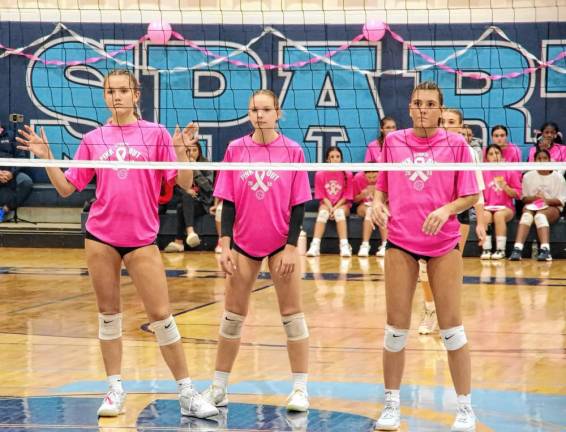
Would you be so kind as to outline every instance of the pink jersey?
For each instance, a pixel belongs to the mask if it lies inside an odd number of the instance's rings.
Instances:
[[[368,144],[365,156],[364,162],[369,163],[378,163],[382,161],[382,148],[378,140],[374,140]]]
[[[514,205],[513,200],[503,189],[499,187],[496,180],[498,177],[502,177],[509,186],[516,191],[519,198],[521,195],[521,187],[522,189],[519,173],[514,171],[484,171],[483,175],[485,186],[483,193],[484,197],[484,206],[504,206],[514,211]]]
[[[503,161],[501,162],[521,162],[522,158],[521,150],[514,143],[508,142],[507,146],[501,149]],[[484,160],[486,160],[485,155],[486,157],[487,147],[484,151]]]
[[[233,235],[233,241],[250,256],[264,257],[285,245],[287,240],[292,207],[309,201],[312,197],[307,172],[303,171],[275,171],[268,169],[260,171],[249,170],[243,171],[221,171],[218,177],[214,193],[217,198],[234,202],[236,211]],[[275,140],[266,144],[254,142],[249,134],[230,143],[225,153],[224,162],[261,162],[300,163],[304,162],[304,153],[299,144],[282,135]]]
[[[550,153],[551,161],[555,162],[559,162],[566,161],[566,146],[554,143],[547,151]],[[533,146],[529,151],[528,162],[534,162],[535,154],[537,150],[536,146]]]
[[[388,194],[388,203],[391,216],[388,222],[388,240],[412,253],[431,257],[442,256],[456,247],[459,239],[459,223],[455,215],[450,216],[437,235],[427,235],[421,230],[425,220],[430,213],[460,197],[477,194],[478,187],[474,171],[442,171],[409,170],[393,172],[379,172],[376,188]],[[383,149],[383,163],[433,163],[473,162],[466,140],[460,135],[438,128],[432,137],[423,138],[417,137],[412,129],[398,130],[387,135]]]
[[[96,199],[91,207],[85,228],[94,236],[114,246],[127,247],[135,247],[151,244],[156,238],[159,228],[158,203],[162,181],[172,181],[177,175],[177,170],[100,169],[96,168],[70,168],[65,173],[67,180],[79,191],[85,188],[96,174]],[[107,124],[84,135],[75,156],[75,160],[126,161],[177,161],[170,134],[164,127],[155,123],[140,120],[130,124],[121,126]]]
[[[322,200],[325,198],[329,200],[333,206],[342,199],[346,200],[345,205],[351,205],[351,201],[353,200],[353,176],[351,172],[326,172],[322,171],[315,174],[315,199]]]
[[[365,172],[358,172],[354,177],[353,184],[354,182],[354,190],[353,194],[354,198],[360,194],[366,188],[371,185],[375,185],[375,180],[373,183],[369,183]],[[368,196],[364,197],[361,202],[366,203],[371,203],[373,200],[373,193]]]

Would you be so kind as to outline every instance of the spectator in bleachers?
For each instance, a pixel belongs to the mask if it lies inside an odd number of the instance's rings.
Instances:
[[[8,218],[8,213],[14,210],[22,205],[31,193],[33,182],[31,178],[18,167],[12,166],[0,166],[0,223]],[[0,125],[0,158],[12,158],[25,157],[25,152],[21,151],[17,149],[17,143],[7,129]]]
[[[397,127],[395,119],[389,116],[381,118],[380,125],[380,134],[379,138],[373,141],[368,144],[366,152],[364,162],[381,162],[381,153],[385,136],[390,132],[396,131]]]
[[[513,200],[519,198],[521,194],[521,189],[520,178],[512,171],[484,171],[483,175],[485,186],[484,193],[484,216],[483,220],[487,227],[486,230],[487,234],[482,246],[483,250],[481,255],[481,259],[490,259],[497,260],[505,258],[505,252],[507,236],[507,223],[513,218],[515,211]],[[486,150],[486,162],[499,162],[503,161],[503,156],[501,148],[496,144],[490,144]],[[496,251],[492,253],[492,231],[490,227],[493,222],[496,239]]]
[[[316,172],[315,179],[315,199],[319,199],[319,208],[312,241],[306,255],[310,257],[320,256],[320,249],[321,239],[324,234],[328,220],[334,220],[336,223],[336,228],[340,242],[340,256],[345,257],[351,257],[351,247],[348,240],[347,229],[347,218],[350,213],[350,209],[353,198],[353,176],[351,172],[341,171],[332,172],[328,171]],[[343,160],[343,155],[341,149],[335,146],[331,146],[326,151],[324,160],[328,163],[341,163]]]
[[[186,191],[179,187],[175,187],[175,193],[178,194],[177,215],[177,232],[175,241],[171,242],[165,247],[164,252],[183,252],[185,241],[192,249],[200,244],[200,238],[194,228],[195,218],[208,214],[213,202],[213,174],[211,171],[193,170],[193,184],[190,190]],[[206,162],[207,160],[202,154],[202,150],[195,131],[194,137],[188,145],[188,156],[190,162]]]
[[[370,252],[370,245],[369,241],[373,230],[373,225],[371,219],[371,214],[376,181],[378,173],[374,171],[358,172],[354,177],[354,190],[353,194],[355,203],[357,204],[356,213],[363,221],[362,236],[362,240],[358,254],[359,257],[368,257]],[[379,257],[384,257],[387,235],[387,229],[379,227],[382,240],[381,244],[376,254]]]
[[[566,146],[562,146],[562,140],[559,129],[557,124],[553,122],[545,122],[540,130],[540,134],[537,135],[535,144],[529,151],[528,161],[530,162],[535,161],[535,154],[540,150],[547,150],[550,156],[550,161],[559,162],[566,161]]]
[[[512,143],[508,141],[508,130],[506,126],[502,125],[497,125],[492,128],[491,132],[492,140],[491,144],[496,144],[500,149],[502,157],[502,161],[509,162],[521,162],[522,159],[521,154],[519,147]]]
[[[543,261],[552,261],[550,250],[550,225],[558,221],[566,200],[566,182],[563,176],[556,171],[544,170],[533,170],[525,174],[522,181],[522,199],[525,205],[517,230],[516,238],[513,250],[509,259],[513,261],[521,261],[523,248],[531,226],[534,222],[541,247],[536,260]],[[552,159],[550,152],[545,149],[539,149],[534,156],[535,162],[548,162]]]
[[[474,150],[478,157],[477,159],[481,161],[483,158],[483,143],[481,139],[474,137],[472,127],[468,124],[463,124],[462,129],[461,127],[461,132],[465,139],[468,144]]]

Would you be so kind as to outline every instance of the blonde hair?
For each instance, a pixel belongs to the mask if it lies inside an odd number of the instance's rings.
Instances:
[[[274,106],[276,110],[280,110],[280,105],[278,96],[271,90],[267,89],[261,89],[253,92],[249,100],[251,102],[255,96],[260,95],[265,95],[270,96],[273,100]]]
[[[443,95],[442,91],[435,81],[424,81],[415,86],[411,93],[410,101],[411,99],[412,101],[414,93],[418,90],[434,90],[438,92],[440,106],[443,106]]]
[[[140,84],[139,82],[133,73],[127,69],[113,69],[104,77],[103,86],[104,90],[107,87],[109,78],[112,76],[126,76],[129,78],[131,89],[135,92],[141,93]],[[141,112],[139,102],[134,106],[134,115],[137,119],[141,119]]]
[[[463,114],[461,110],[454,108],[445,108],[444,111],[446,113],[451,113],[457,115],[459,119],[459,123],[463,126],[462,127],[466,126],[463,123]]]

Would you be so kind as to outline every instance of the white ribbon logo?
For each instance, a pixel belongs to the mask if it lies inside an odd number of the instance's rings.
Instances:
[[[256,183],[251,187],[252,192],[253,191],[258,191],[256,190],[260,189],[264,192],[268,192],[269,188],[263,181],[266,175],[266,171],[262,171],[260,172],[256,171],[255,174]]]
[[[122,162],[126,161],[126,157],[128,152],[127,148],[125,144],[120,144],[122,145],[117,146],[115,154],[116,154],[116,159],[120,162]],[[116,168],[117,174],[120,179],[123,179],[127,178],[128,174],[128,170],[123,168]]]

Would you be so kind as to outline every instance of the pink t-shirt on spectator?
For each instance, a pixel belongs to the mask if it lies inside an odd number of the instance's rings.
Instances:
[[[353,180],[354,186],[354,198],[370,185],[365,172],[358,172],[354,177],[354,182]],[[364,203],[369,203],[373,202],[373,194],[367,196],[361,201]],[[370,184],[375,186],[375,181]],[[377,176],[376,179],[377,181]]]
[[[522,187],[520,178],[515,171],[484,171],[483,175],[485,186],[483,193],[484,197],[484,206],[504,206],[514,211],[515,211],[513,200],[503,189],[499,187],[496,181],[496,177],[503,177],[506,183],[518,193],[518,197],[520,197]]]
[[[214,195],[221,199],[234,202],[236,212],[233,233],[233,241],[248,254],[255,257],[265,257],[285,245],[287,241],[292,207],[309,201],[312,196],[307,171],[275,171],[267,170],[221,171],[217,179]],[[254,142],[249,134],[230,143],[225,153],[224,162],[259,162],[300,163],[304,162],[304,153],[299,144],[282,135],[273,141],[265,144]]]
[[[474,171],[442,171],[408,170],[395,172],[391,171],[379,173],[376,188],[388,194],[388,201],[390,216],[388,223],[388,240],[412,253],[433,257],[442,256],[456,247],[460,236],[459,223],[455,215],[450,216],[437,235],[426,235],[422,230],[425,219],[433,211],[461,197],[479,193]],[[412,129],[399,130],[388,134],[384,142],[382,163],[413,163],[460,163],[472,162],[468,145],[461,135],[438,128],[432,137],[421,138],[415,135]]]
[[[378,140],[374,140],[368,144],[365,156],[364,162],[369,163],[378,163],[382,161],[382,148]]]
[[[315,174],[315,199],[322,200],[325,198],[329,200],[333,206],[342,199],[346,200],[345,206],[350,206],[353,199],[353,176],[351,172],[326,172],[322,171]]]
[[[521,150],[514,143],[508,142],[507,146],[501,149],[502,153],[503,162],[521,162],[522,158]],[[484,156],[484,160],[486,160],[487,147],[483,150]]]
[[[566,161],[566,146],[554,143],[547,151],[550,153],[551,161],[555,162],[559,162]],[[537,150],[536,146],[533,146],[529,151],[528,162],[534,162],[535,154]]]
[[[70,168],[65,173],[67,180],[79,191],[83,190],[96,174],[96,199],[91,207],[86,224],[86,229],[97,238],[114,246],[127,247],[136,247],[150,244],[155,241],[159,228],[158,203],[162,181],[171,181],[178,175],[176,170],[101,169],[95,168]],[[85,134],[74,157],[75,160],[126,161],[153,161],[176,162],[176,157],[170,134],[162,125],[141,120],[130,124],[120,126],[108,124]]]

